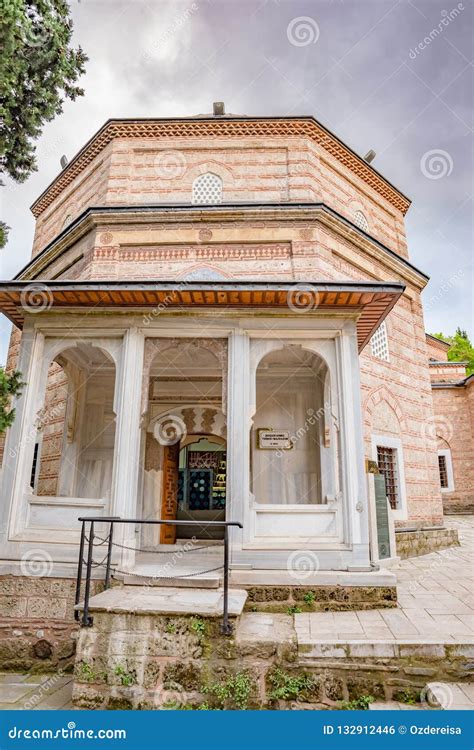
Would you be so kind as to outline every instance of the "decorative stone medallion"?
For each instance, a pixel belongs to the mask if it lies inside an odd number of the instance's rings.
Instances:
[[[101,233],[99,239],[101,244],[105,245],[109,245],[112,242],[113,238],[113,234],[110,232],[103,232],[105,233]]]
[[[200,229],[198,235],[199,241],[208,241],[212,239],[213,234],[211,230],[209,229]]]

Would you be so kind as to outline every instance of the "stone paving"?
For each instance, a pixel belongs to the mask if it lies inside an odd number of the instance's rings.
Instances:
[[[474,683],[454,683],[450,684],[440,683],[429,683],[427,686],[427,697],[430,705],[446,710],[474,710]]]
[[[398,580],[398,608],[361,611],[304,613],[295,615],[295,627],[299,643],[312,644],[347,642],[381,642],[398,645],[409,642],[424,643],[453,643],[474,644],[474,567],[472,563],[474,547],[474,516],[462,516],[446,519],[446,526],[458,529],[461,545],[419,557],[402,560],[394,570]]]
[[[11,673],[2,673],[0,677],[0,710],[35,710],[74,709],[72,702],[72,695],[73,679],[72,675],[58,674],[35,675]]]

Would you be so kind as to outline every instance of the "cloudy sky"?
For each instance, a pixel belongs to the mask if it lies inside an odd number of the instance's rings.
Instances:
[[[34,226],[29,206],[58,172],[60,155],[71,157],[109,117],[183,116],[210,112],[213,100],[225,100],[227,112],[252,115],[314,115],[362,156],[372,147],[377,153],[375,167],[414,201],[406,219],[411,261],[432,278],[424,294],[426,330],[452,333],[457,325],[472,331],[472,116],[472,61],[473,0],[457,3],[452,0],[264,0],[146,0],[99,0],[70,0],[77,44],[81,44],[90,58],[82,83],[86,93],[82,99],[65,105],[64,113],[46,126],[38,143],[38,171],[23,186],[7,185],[2,191],[2,216],[11,227],[9,244],[0,254],[0,278],[9,279],[29,260]],[[3,317],[0,324],[0,363],[5,361],[10,326]]]

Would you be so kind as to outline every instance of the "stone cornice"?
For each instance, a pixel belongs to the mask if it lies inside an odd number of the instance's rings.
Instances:
[[[305,222],[316,221],[327,227],[375,260],[380,262],[398,278],[402,279],[421,291],[430,279],[410,263],[373,238],[332,209],[323,204],[263,204],[259,206],[254,204],[238,204],[207,207],[167,205],[115,207],[113,206],[88,208],[70,227],[65,230],[23,269],[15,278],[23,280],[46,276],[41,276],[47,266],[86,234],[99,226],[103,229],[107,226],[159,223],[185,223],[253,221],[292,221]]]
[[[241,118],[227,117],[222,119],[212,117],[208,118],[158,119],[130,119],[108,120],[102,127],[84,146],[32,205],[31,209],[36,219],[52,202],[94,159],[114,138],[163,139],[193,138],[240,137],[289,138],[302,137],[309,138],[352,172],[396,208],[405,214],[410,205],[410,200],[372,167],[320,123],[312,117],[258,118],[247,117]]]

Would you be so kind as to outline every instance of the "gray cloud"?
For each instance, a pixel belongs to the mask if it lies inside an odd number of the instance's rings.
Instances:
[[[107,118],[123,116],[182,116],[210,111],[212,100],[224,99],[229,112],[253,115],[313,114],[362,155],[370,148],[377,150],[376,168],[414,200],[406,218],[411,261],[432,277],[424,293],[427,330],[452,332],[457,324],[472,331],[472,64],[473,2],[456,3],[451,0],[367,0],[315,0],[311,2],[274,0],[197,0],[193,2],[85,0],[71,3],[76,39],[91,57],[84,80],[85,98],[65,105],[63,114],[47,125],[38,144],[39,171],[23,185],[3,188],[3,215],[11,228],[11,240],[0,257],[0,276],[5,279],[14,275],[30,258],[34,223],[28,207],[59,170],[59,157],[64,153],[71,157]],[[301,15],[314,20],[319,33],[317,41],[299,47],[288,42],[287,25]],[[447,172],[444,177],[423,174],[421,164],[426,152],[442,150],[449,157]],[[10,325],[1,319],[0,363],[5,357]]]

